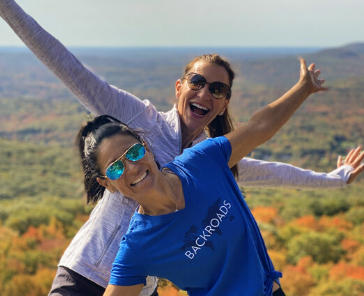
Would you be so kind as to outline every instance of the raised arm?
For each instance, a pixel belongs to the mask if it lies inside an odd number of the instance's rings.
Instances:
[[[134,99],[136,98],[121,90],[115,88],[103,81],[82,65],[82,63],[75,57],[56,39],[41,27],[32,17],[25,13],[19,5],[14,0],[0,0],[0,15],[8,24],[29,49],[36,55],[38,59],[52,71],[78,99],[89,110],[95,115],[108,114],[127,122],[128,118],[123,118],[122,105],[123,99]],[[130,112],[125,112],[124,116],[129,116]]]
[[[315,65],[311,64],[308,69],[305,62],[302,58],[300,61],[301,68],[300,73],[300,80],[295,86],[280,98],[272,103],[263,108],[253,115],[251,119],[245,124],[236,130],[226,135],[230,142],[232,147],[232,152],[229,163],[230,167],[234,165],[251,151],[258,146],[270,139],[288,120],[297,109],[305,100],[310,94],[320,91],[327,90],[322,86],[323,80],[318,80],[319,70],[315,71]]]

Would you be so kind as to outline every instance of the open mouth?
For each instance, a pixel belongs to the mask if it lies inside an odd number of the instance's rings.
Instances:
[[[147,175],[148,175],[149,171],[147,170],[144,174],[132,183],[131,182],[131,186],[135,186],[144,180]]]
[[[210,110],[207,108],[199,104],[195,103],[190,103],[190,108],[192,112],[198,115],[206,115]]]

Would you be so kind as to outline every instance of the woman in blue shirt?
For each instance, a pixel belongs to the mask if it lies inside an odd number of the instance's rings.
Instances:
[[[277,132],[309,95],[315,92],[325,90],[322,86],[323,80],[318,79],[319,72],[311,65],[308,69],[302,59],[300,81],[284,96],[257,112],[245,125],[223,137],[207,140],[185,151],[182,155],[168,164],[160,171],[149,146],[142,139],[126,126],[107,116],[102,116],[89,123],[79,132],[79,144],[85,176],[85,184],[88,196],[99,197],[106,188],[111,192],[119,191],[139,204],[130,224],[128,233],[123,237],[118,254],[115,260],[109,285],[104,295],[138,295],[146,282],[147,274],[169,279],[191,295],[273,295],[284,295],[278,284],[279,272],[275,271],[256,223],[245,202],[230,170],[238,161],[256,147],[269,139]],[[188,97],[198,96],[200,92],[207,92],[223,97],[228,94],[228,89],[217,79],[213,79],[214,73],[205,73],[211,87],[206,87],[206,83],[197,88],[188,74],[182,81],[182,89]],[[354,159],[357,166],[363,158],[356,150]]]

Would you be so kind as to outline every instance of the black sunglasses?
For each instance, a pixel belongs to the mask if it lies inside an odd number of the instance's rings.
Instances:
[[[208,83],[205,78],[201,75],[196,73],[189,73],[184,77],[187,81],[189,88],[194,91],[197,91],[201,89],[207,84],[209,84],[209,91],[214,98],[219,99],[224,99],[222,98],[230,99],[231,95],[231,90],[229,86],[224,83],[220,82],[214,82]]]

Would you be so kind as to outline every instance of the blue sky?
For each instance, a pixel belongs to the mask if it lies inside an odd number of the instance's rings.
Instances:
[[[335,47],[354,42],[364,42],[364,0],[307,0],[301,1],[287,0],[128,0],[18,0],[17,2],[44,27],[67,46],[243,46],[254,47],[259,46]],[[0,18],[0,46],[13,46],[22,44],[8,26]]]

